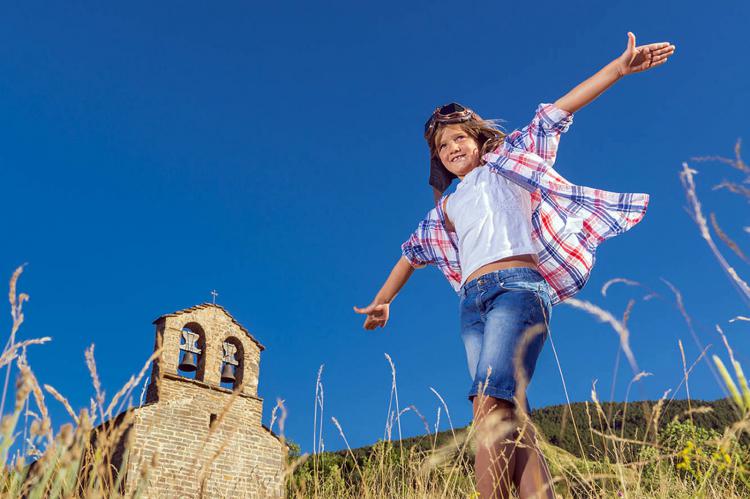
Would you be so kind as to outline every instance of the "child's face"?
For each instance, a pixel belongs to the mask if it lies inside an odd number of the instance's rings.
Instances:
[[[480,164],[480,154],[477,142],[458,125],[446,125],[440,132],[437,138],[436,146],[439,157],[446,169],[461,179]]]

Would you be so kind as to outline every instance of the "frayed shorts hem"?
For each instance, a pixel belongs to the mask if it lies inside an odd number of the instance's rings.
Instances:
[[[484,387],[482,382],[482,386],[479,384],[473,384],[469,392],[468,397],[469,401],[473,402],[473,399],[481,393],[485,396],[487,396],[507,401],[516,406],[517,402],[514,391],[510,390],[497,388],[498,387],[488,386]],[[530,412],[531,409],[527,399],[525,408],[526,412]]]

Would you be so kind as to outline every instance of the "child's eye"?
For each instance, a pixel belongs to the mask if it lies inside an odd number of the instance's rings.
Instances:
[[[443,150],[441,149],[445,148],[445,144],[440,144],[439,149],[439,150]]]

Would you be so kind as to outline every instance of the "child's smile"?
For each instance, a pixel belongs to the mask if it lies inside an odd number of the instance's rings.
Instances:
[[[441,132],[437,138],[437,147],[439,157],[446,169],[460,178],[462,178],[477,166],[479,166],[480,158],[478,145],[475,139],[468,135],[465,130],[458,125],[447,125]]]

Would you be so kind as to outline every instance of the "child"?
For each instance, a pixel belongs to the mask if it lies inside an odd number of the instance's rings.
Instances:
[[[430,181],[437,203],[402,247],[402,256],[370,305],[353,310],[366,316],[364,329],[384,327],[389,317],[389,305],[415,269],[432,263],[438,267],[461,297],[460,323],[472,382],[469,397],[473,404],[474,421],[480,433],[490,431],[490,415],[515,428],[507,438],[478,439],[475,465],[477,488],[481,497],[510,497],[512,483],[520,497],[554,497],[551,478],[530,427],[516,428],[516,417],[528,408],[524,389],[533,374],[536,361],[547,336],[551,307],[578,292],[589,278],[597,244],[634,226],[644,217],[649,198],[646,194],[622,194],[578,186],[567,181],[553,169],[560,134],[568,130],[575,113],[624,76],[663,64],[676,48],[666,42],[635,47],[635,35],[629,32],[627,47],[623,54],[553,104],[540,104],[530,124],[505,136],[492,122],[484,120],[471,110],[455,103],[437,108],[424,127],[431,155]],[[461,181],[452,195],[442,195],[455,177]]]

